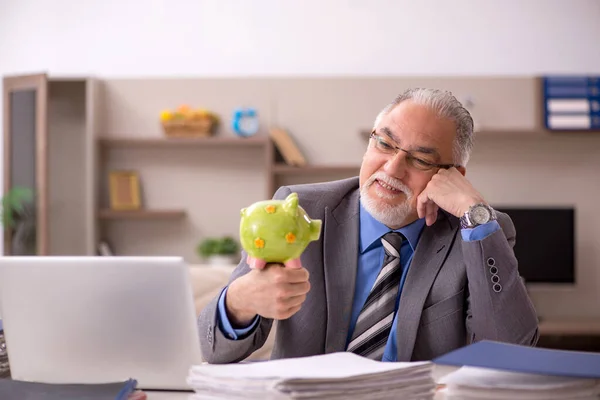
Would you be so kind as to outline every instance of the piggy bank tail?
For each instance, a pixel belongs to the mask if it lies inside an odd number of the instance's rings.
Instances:
[[[320,220],[312,220],[310,224],[310,239],[311,241],[315,241],[319,239],[320,237],[321,230],[322,226],[322,221]]]

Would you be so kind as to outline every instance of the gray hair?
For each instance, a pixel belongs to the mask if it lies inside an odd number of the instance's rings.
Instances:
[[[456,137],[453,151],[454,163],[464,166],[468,163],[473,146],[473,133],[474,125],[473,120],[468,110],[467,111],[451,92],[434,89],[417,88],[407,90],[398,96],[379,113],[375,121],[375,126],[377,126],[383,116],[388,113],[397,105],[406,100],[410,100],[418,104],[429,107],[441,117],[450,119],[456,124]]]

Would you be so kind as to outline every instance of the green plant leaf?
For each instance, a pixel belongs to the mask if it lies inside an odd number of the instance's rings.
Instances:
[[[14,227],[19,216],[23,214],[26,205],[32,202],[34,197],[32,189],[21,187],[14,187],[7,192],[2,198],[2,223],[4,227],[10,228]]]
[[[227,236],[220,238],[207,238],[200,242],[196,249],[197,253],[203,258],[207,258],[213,255],[233,255],[237,253],[239,248],[238,242],[233,238],[229,236]]]

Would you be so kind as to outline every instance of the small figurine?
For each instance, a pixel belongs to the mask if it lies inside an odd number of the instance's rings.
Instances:
[[[319,240],[322,224],[322,220],[312,220],[298,203],[298,193],[292,193],[284,200],[270,200],[257,202],[248,207],[241,210],[240,235],[240,241],[243,248],[250,256],[272,263],[282,263],[299,257],[311,241]]]

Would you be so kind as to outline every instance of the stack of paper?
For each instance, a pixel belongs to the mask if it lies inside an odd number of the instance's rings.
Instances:
[[[439,383],[447,385],[447,399],[460,399],[464,400],[479,399],[559,399],[563,400],[578,399],[583,400],[600,398],[600,353],[559,350],[540,348],[489,341],[482,341],[456,350],[433,360],[435,364],[461,366],[458,370],[441,379]]]
[[[374,361],[349,353],[342,352],[316,356],[250,363],[223,365],[211,365],[207,364],[194,366],[190,369],[187,382],[196,393],[192,398],[197,399],[331,399],[401,399],[409,400],[434,399],[435,383],[432,377],[432,362],[391,363]]]
[[[553,399],[568,400],[574,399],[583,400],[597,400],[600,395],[600,381],[593,379],[555,376],[513,372],[477,367],[463,367],[443,378],[438,382],[446,385],[446,400],[452,400],[509,399],[513,400],[528,399],[540,399],[549,400]]]

